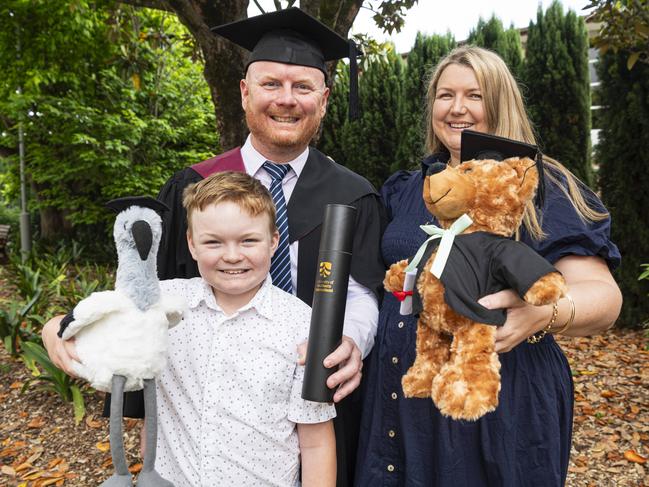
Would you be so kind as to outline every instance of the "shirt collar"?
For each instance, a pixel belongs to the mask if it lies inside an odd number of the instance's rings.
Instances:
[[[217,303],[212,289],[208,282],[201,278],[190,280],[188,299],[188,305],[190,309],[196,309],[203,301],[208,308],[224,313]],[[238,310],[238,313],[254,308],[258,313],[266,318],[272,319],[272,301],[271,297],[272,289],[272,280],[269,273],[258,291],[250,302]]]
[[[270,274],[269,274],[258,291],[250,302],[239,309],[238,313],[254,308],[259,314],[268,319],[273,319],[272,310],[272,301],[271,297],[272,291],[272,280]]]
[[[210,309],[220,309],[217,304],[211,286],[202,278],[198,278],[194,279],[191,279],[188,288],[187,302],[190,309],[196,309],[203,301]]]
[[[251,135],[248,135],[245,143],[241,148],[241,153],[245,168],[247,173],[251,175],[256,175],[259,170],[268,159],[256,150],[251,143]],[[307,147],[298,157],[293,160],[288,162],[298,179],[306,163],[309,153],[309,147]]]

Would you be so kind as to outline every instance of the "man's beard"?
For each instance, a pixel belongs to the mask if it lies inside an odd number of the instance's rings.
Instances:
[[[307,122],[303,129],[298,132],[281,134],[271,129],[266,119],[266,114],[252,114],[246,110],[246,122],[251,134],[262,143],[266,145],[271,145],[281,149],[300,148],[306,148],[318,131],[321,122],[321,118],[316,116],[308,117]]]

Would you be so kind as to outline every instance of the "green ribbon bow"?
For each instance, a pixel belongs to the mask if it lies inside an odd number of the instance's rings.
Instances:
[[[455,236],[460,234],[473,223],[472,219],[466,214],[464,214],[459,218],[447,229],[443,229],[434,225],[421,225],[420,227],[426,234],[431,235],[420,247],[410,263],[406,268],[406,272],[415,270],[424,254],[427,245],[432,239],[441,238],[441,240],[436,255],[430,270],[433,275],[439,279],[444,269],[450,253]]]

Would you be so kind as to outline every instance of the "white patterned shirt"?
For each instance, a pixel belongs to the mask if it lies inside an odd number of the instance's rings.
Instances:
[[[301,399],[304,366],[297,366],[297,345],[308,338],[311,308],[295,297],[273,286],[269,275],[252,301],[228,317],[217,304],[211,288],[202,278],[166,280],[161,282],[162,291],[185,297],[189,309],[182,321],[168,332],[170,340],[167,366],[157,381],[158,435],[156,469],[177,487],[256,486],[297,486],[300,465],[296,423],[317,423],[326,421],[336,416],[334,406]]]

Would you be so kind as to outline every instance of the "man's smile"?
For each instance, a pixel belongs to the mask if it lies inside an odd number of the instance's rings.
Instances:
[[[272,118],[275,122],[282,123],[287,123],[292,124],[296,123],[301,119],[298,117],[291,117],[283,116],[285,117],[277,116],[272,116],[269,118]]]

